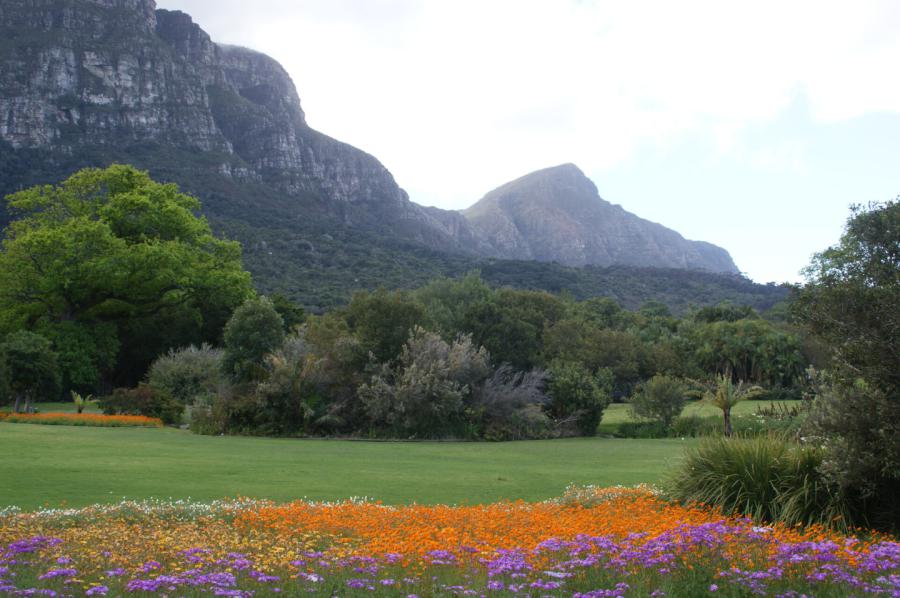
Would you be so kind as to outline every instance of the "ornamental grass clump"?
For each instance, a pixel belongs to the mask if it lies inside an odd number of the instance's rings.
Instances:
[[[688,451],[680,466],[671,476],[666,484],[668,493],[677,500],[696,502],[719,508],[727,514],[749,516],[760,521],[794,524],[817,524],[844,529],[851,525],[839,496],[828,487],[818,472],[823,457],[819,448],[799,444],[776,435],[739,438],[706,437],[697,447]]]

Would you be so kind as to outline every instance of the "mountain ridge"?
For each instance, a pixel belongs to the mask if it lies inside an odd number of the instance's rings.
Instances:
[[[57,183],[79,168],[126,162],[148,171],[157,180],[174,182],[201,199],[203,210],[217,232],[243,242],[246,262],[263,290],[280,290],[315,308],[345,301],[349,289],[383,284],[407,286],[427,275],[454,275],[472,269],[498,267],[507,282],[514,263],[498,262],[495,241],[477,230],[465,213],[421,206],[411,201],[388,170],[372,155],[327,136],[308,125],[296,87],[285,69],[273,58],[247,48],[217,44],[186,12],[157,9],[154,0],[0,0],[0,196],[34,184]],[[516,269],[540,272],[542,277],[575,280],[555,266],[527,268],[520,262]],[[0,226],[6,223],[5,206],[0,207]],[[601,288],[587,282],[581,288]]]

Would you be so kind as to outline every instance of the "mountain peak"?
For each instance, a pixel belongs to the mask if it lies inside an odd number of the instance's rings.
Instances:
[[[491,246],[495,257],[557,262],[573,266],[593,265],[606,266],[617,264],[706,270],[716,272],[738,273],[738,269],[726,251],[711,244],[688,241],[675,231],[641,218],[603,200],[593,182],[574,164],[564,164],[527,174],[490,192],[463,213],[477,233]]]

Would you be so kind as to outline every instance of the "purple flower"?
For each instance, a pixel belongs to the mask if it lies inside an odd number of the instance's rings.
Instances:
[[[40,578],[37,579],[42,580],[51,579],[59,577],[73,577],[78,574],[76,569],[68,568],[64,568],[62,569],[51,570],[38,577]]]
[[[105,596],[109,592],[109,588],[103,585],[99,585],[91,588],[85,592],[85,596]]]
[[[110,570],[105,572],[106,576],[111,577],[117,577],[122,576],[126,574],[126,570],[122,568],[118,568]]]
[[[161,569],[162,567],[161,563],[154,561],[149,561],[144,563],[140,569],[141,572],[146,573],[151,571],[155,571]]]

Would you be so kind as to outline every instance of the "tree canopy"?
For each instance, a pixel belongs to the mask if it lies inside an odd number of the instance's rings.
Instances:
[[[834,349],[837,363],[854,377],[858,376],[892,394],[900,391],[900,265],[900,201],[894,200],[885,203],[853,207],[840,243],[816,255],[805,273],[809,283],[797,293],[794,309],[799,318]]]
[[[0,331],[33,330],[52,340],[59,355],[65,385],[82,389],[97,386],[99,382],[133,383],[143,374],[151,360],[170,347],[219,340],[221,330],[234,308],[253,294],[250,275],[242,268],[240,244],[215,238],[206,220],[196,215],[200,207],[199,200],[179,192],[177,185],[155,183],[148,175],[129,166],[115,165],[105,169],[84,169],[59,185],[34,187],[9,196],[6,201],[14,220],[8,225],[0,254]]]

